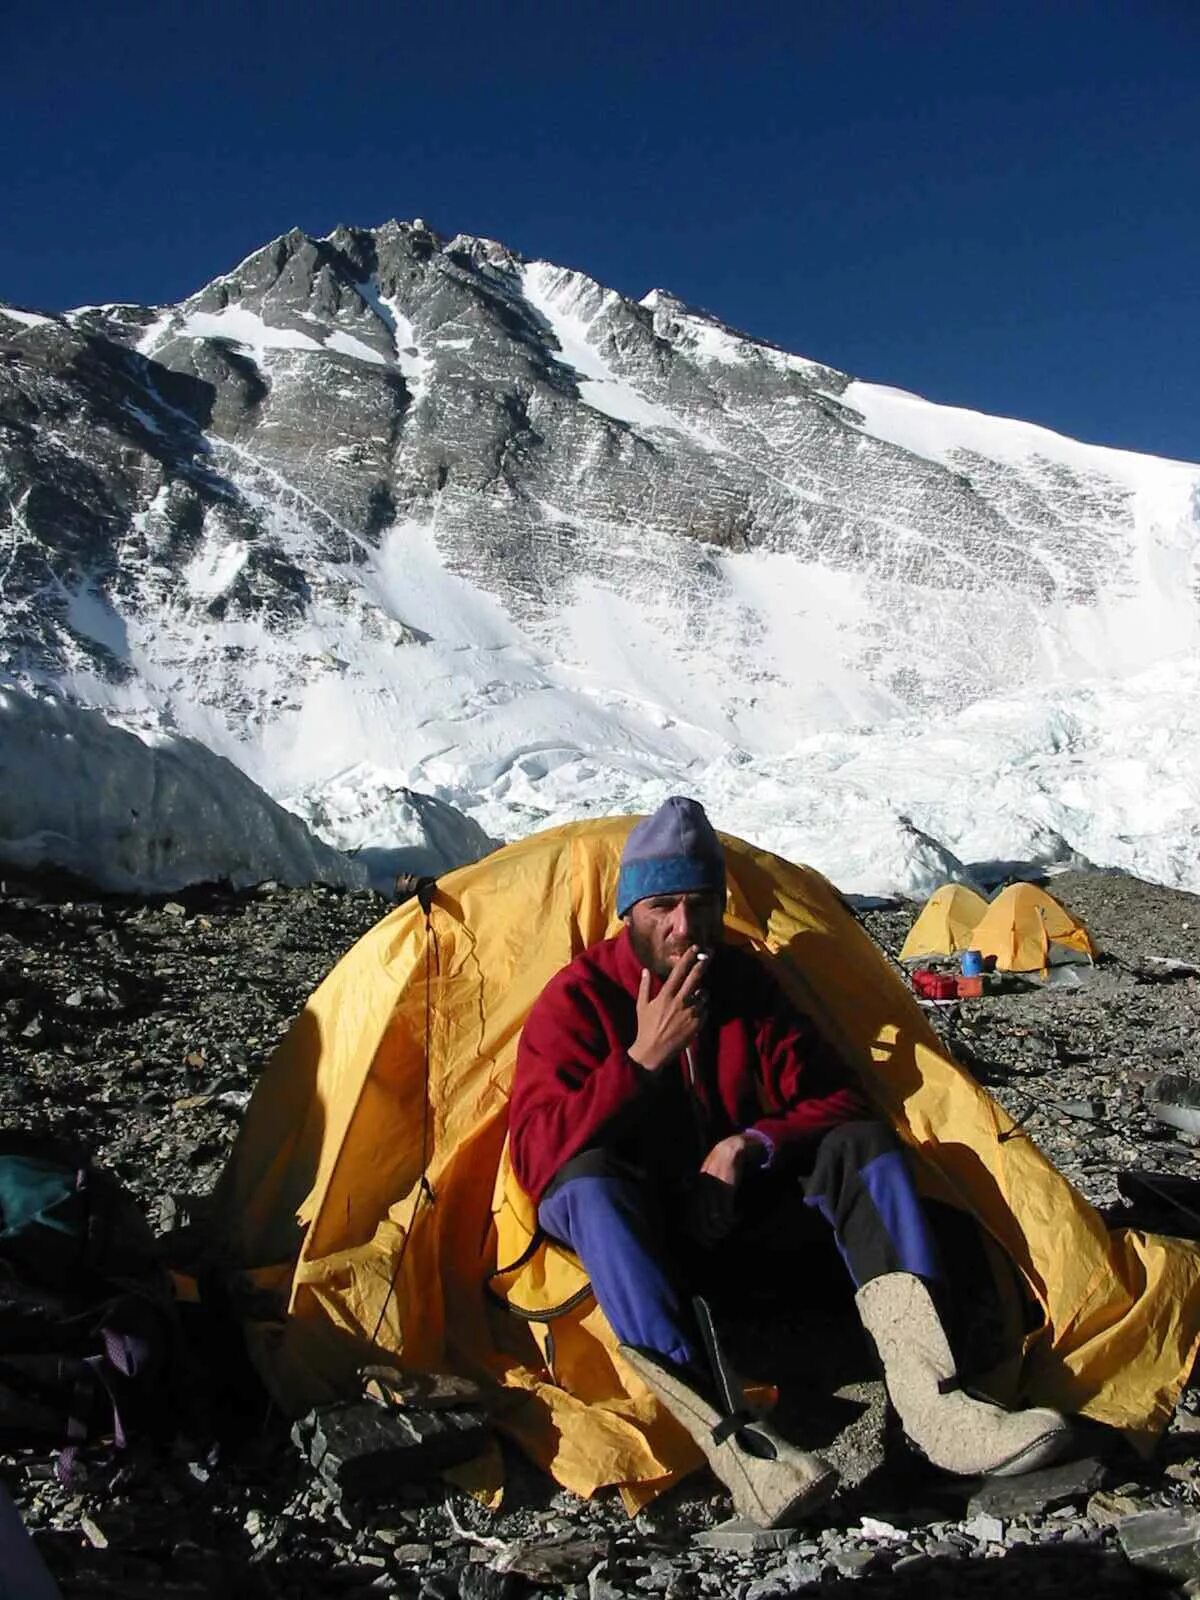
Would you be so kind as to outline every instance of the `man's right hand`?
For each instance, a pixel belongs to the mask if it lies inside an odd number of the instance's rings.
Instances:
[[[657,995],[650,999],[651,973],[643,968],[637,1000],[637,1036],[629,1051],[630,1058],[650,1073],[656,1073],[690,1044],[699,1033],[705,1014],[705,997],[701,987],[704,963],[698,961],[698,947],[690,946],[673,966]]]

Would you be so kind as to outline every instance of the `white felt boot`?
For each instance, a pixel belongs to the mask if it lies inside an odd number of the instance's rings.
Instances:
[[[838,1482],[837,1471],[819,1456],[801,1450],[782,1439],[765,1420],[749,1416],[728,1418],[687,1381],[679,1369],[636,1347],[621,1345],[620,1352],[630,1367],[699,1445],[715,1474],[730,1491],[737,1514],[765,1527],[788,1527],[827,1503]]]
[[[909,1440],[933,1463],[951,1473],[963,1475],[1014,1475],[1047,1465],[1065,1453],[1071,1438],[1069,1423],[1059,1413],[1043,1407],[1011,1412],[989,1401],[971,1397],[958,1386],[956,1368],[944,1329],[926,1285],[912,1274],[895,1271],[870,1281],[857,1291],[856,1301],[862,1322],[871,1337],[883,1364],[887,1391]]]

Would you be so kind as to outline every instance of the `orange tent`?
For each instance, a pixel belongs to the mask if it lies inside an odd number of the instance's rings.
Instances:
[[[1094,960],[1097,950],[1087,929],[1044,890],[1031,883],[1017,883],[1003,890],[991,903],[971,934],[970,944],[985,957],[995,956],[997,969],[1021,972],[1042,971],[1069,952]]]
[[[988,910],[987,901],[973,889],[958,883],[948,883],[939,887],[930,898],[910,930],[900,954],[900,960],[905,961],[930,956],[946,956],[973,947],[973,930]]]

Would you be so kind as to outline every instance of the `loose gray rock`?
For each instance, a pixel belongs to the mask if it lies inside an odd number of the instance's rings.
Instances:
[[[493,1564],[497,1570],[511,1572],[538,1585],[547,1586],[585,1581],[589,1572],[604,1559],[607,1543],[595,1540],[566,1538],[534,1544],[519,1545],[501,1555]]]
[[[808,1555],[799,1557],[789,1551],[786,1569],[787,1576],[790,1583],[795,1585],[814,1584],[819,1583],[825,1570],[825,1563],[821,1560]]]
[[[981,1544],[999,1543],[1004,1539],[1005,1523],[997,1516],[979,1512],[963,1525],[963,1533]]]
[[[481,1411],[387,1409],[367,1400],[318,1408],[296,1423],[292,1432],[293,1440],[332,1490],[348,1498],[389,1493],[399,1481],[425,1477],[440,1468],[465,1461],[478,1452],[487,1434],[487,1418]]]
[[[894,1562],[892,1570],[898,1576],[918,1573],[932,1565],[932,1559],[929,1553],[918,1551],[914,1551],[901,1556]]]
[[[1140,1513],[1122,1520],[1117,1526],[1117,1535],[1124,1553],[1134,1566],[1163,1574],[1177,1581],[1200,1579],[1200,1514],[1177,1508],[1163,1508]]]
[[[973,1517],[986,1516],[1003,1522],[1016,1517],[1051,1511],[1066,1504],[1082,1500],[1102,1483],[1105,1473],[1104,1465],[1093,1457],[1086,1457],[1015,1477],[987,1479],[970,1500],[969,1510]]]
[[[461,1570],[458,1576],[459,1594],[460,1600],[517,1600],[528,1592],[528,1585],[521,1577],[509,1572],[503,1572],[489,1566],[478,1564],[471,1564]]]
[[[884,1554],[879,1549],[851,1548],[836,1552],[833,1557],[833,1565],[842,1576],[853,1579],[862,1577],[870,1571],[885,1563]]]
[[[694,1536],[694,1543],[705,1548],[748,1554],[764,1551],[784,1549],[798,1539],[800,1533],[794,1528],[763,1528],[745,1518],[735,1517],[712,1528],[702,1530]]]
[[[421,1565],[431,1560],[433,1553],[432,1545],[425,1543],[405,1543],[392,1546],[391,1551],[393,1561],[398,1565]]]
[[[939,1539],[931,1542],[926,1548],[926,1555],[934,1560],[943,1561],[949,1560],[954,1561],[961,1560],[967,1552],[969,1546],[964,1543],[957,1543],[948,1539]]]
[[[1129,1495],[1113,1491],[1101,1490],[1090,1496],[1087,1502],[1086,1511],[1089,1520],[1101,1527],[1114,1526],[1148,1508]]]
[[[777,1600],[792,1593],[794,1581],[784,1569],[767,1575],[750,1583],[745,1593],[745,1600]]]

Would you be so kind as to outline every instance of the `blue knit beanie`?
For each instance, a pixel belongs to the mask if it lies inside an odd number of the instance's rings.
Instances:
[[[617,887],[617,913],[623,917],[636,902],[653,895],[700,891],[725,892],[724,850],[701,805],[693,799],[673,795],[652,815],[639,822],[629,834],[622,856]]]

